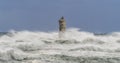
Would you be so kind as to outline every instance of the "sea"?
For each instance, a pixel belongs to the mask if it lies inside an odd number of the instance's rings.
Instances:
[[[44,32],[40,31],[19,31],[1,32],[0,35],[0,63],[120,63],[120,32],[115,32],[98,34],[90,32],[82,31],[77,28],[72,28],[70,29],[69,29],[63,34],[64,36],[60,38],[59,37],[59,32],[57,31]]]

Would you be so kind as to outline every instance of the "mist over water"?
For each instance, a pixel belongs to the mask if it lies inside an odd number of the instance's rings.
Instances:
[[[58,32],[43,32],[21,31],[18,32],[12,31],[6,34],[0,36],[0,63],[120,63],[120,32],[115,32],[107,34],[96,34],[88,32],[83,31],[79,31],[79,29],[75,28],[71,29],[68,29],[65,34],[65,37],[60,40],[58,34],[59,36]]]

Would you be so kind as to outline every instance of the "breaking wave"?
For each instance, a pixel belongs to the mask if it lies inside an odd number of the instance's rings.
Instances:
[[[15,32],[17,31],[12,31],[6,34],[0,36],[0,63],[120,63],[120,32],[115,32],[107,34],[96,34],[88,32],[83,31],[79,31],[79,29],[74,28],[72,29],[68,29],[65,34],[65,37],[61,39],[58,38],[58,32],[41,32],[35,31],[37,32],[27,31],[23,31]]]

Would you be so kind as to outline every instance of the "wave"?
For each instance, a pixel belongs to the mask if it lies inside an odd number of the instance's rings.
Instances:
[[[59,34],[57,31],[53,32],[46,32],[34,31],[36,32],[28,31],[12,31],[8,33],[4,34],[0,36],[0,62],[3,63],[119,63],[120,61],[120,53],[119,55],[120,49],[120,32],[116,32],[104,34],[96,34],[89,32],[84,31],[80,31],[80,30],[76,28],[71,28],[73,29],[68,29],[65,34],[65,37],[61,39],[59,39]]]

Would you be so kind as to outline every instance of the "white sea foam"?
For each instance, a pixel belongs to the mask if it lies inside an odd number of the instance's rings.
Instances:
[[[72,28],[74,29],[69,29],[66,31],[66,35],[63,40],[59,40],[58,32],[42,32],[36,31],[38,32],[24,31],[18,31],[20,32],[13,31],[5,35],[0,37],[0,62],[3,63],[74,63],[79,63],[80,61],[81,60],[75,62],[74,60],[79,58],[86,57],[91,57],[106,58],[120,58],[120,32],[114,32],[109,34],[103,35],[96,35],[93,33],[83,31],[79,31],[79,29]],[[64,60],[61,58],[65,58]],[[71,58],[75,58],[73,59],[71,59]],[[90,60],[92,61],[91,63],[94,61]],[[119,61],[117,62],[119,63]],[[96,63],[98,63],[97,61]],[[67,57],[67,60],[66,59]],[[115,60],[114,61],[115,63]]]

